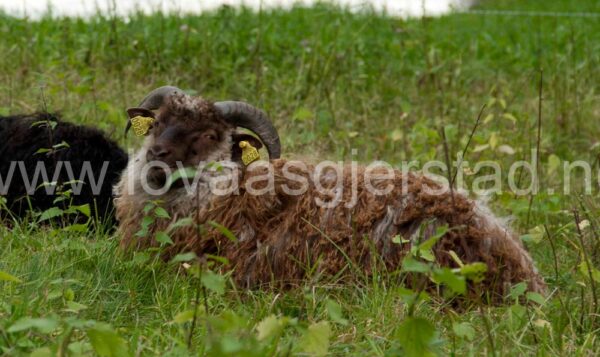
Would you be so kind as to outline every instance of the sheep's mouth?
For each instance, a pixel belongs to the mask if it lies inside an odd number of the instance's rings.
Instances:
[[[167,181],[167,174],[164,169],[158,167],[154,167],[149,170],[147,175],[148,183],[155,189],[164,187]]]
[[[169,180],[170,176],[177,170],[170,167],[168,170],[158,167],[154,167],[149,170],[147,177],[149,183],[153,189],[159,189],[163,188],[168,184],[168,189],[179,188],[184,186],[183,178],[179,178],[173,181]]]

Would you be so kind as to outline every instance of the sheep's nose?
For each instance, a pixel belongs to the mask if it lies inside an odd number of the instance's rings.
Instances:
[[[149,155],[152,160],[163,160],[167,158],[171,153],[168,149],[163,146],[159,145],[153,145],[149,150]]]

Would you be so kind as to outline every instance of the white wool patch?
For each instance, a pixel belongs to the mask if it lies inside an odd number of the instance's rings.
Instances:
[[[183,94],[178,94],[170,98],[177,104],[177,107],[181,108],[188,111],[197,111],[198,107],[199,107],[203,100],[201,97],[194,97],[189,95]]]
[[[474,211],[478,217],[479,223],[482,228],[489,227],[495,227],[505,232],[508,237],[513,235],[509,227],[512,220],[512,216],[504,217],[499,217],[494,214],[489,207],[485,200],[474,200]]]
[[[190,187],[172,189],[161,195],[156,195],[148,191],[143,176],[144,168],[148,163],[146,156],[149,149],[154,143],[153,136],[148,136],[139,150],[130,159],[127,167],[123,173],[119,182],[114,188],[114,193],[118,197],[117,204],[119,200],[126,199],[132,205],[141,209],[146,205],[148,201],[159,200],[165,209],[176,211],[185,207],[198,206],[198,197],[201,197],[201,206],[207,206],[213,197],[210,180],[218,176],[232,175],[232,171],[239,169],[237,165],[219,170],[203,169],[197,177],[193,178]],[[224,162],[231,163],[232,134],[233,130],[225,132],[225,138],[207,158],[206,163],[216,162],[214,163]],[[182,105],[195,105],[196,101],[186,100]]]

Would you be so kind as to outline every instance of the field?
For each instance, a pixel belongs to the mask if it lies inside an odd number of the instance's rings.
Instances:
[[[539,146],[539,193],[519,196],[507,189],[490,197],[490,207],[501,216],[514,216],[513,227],[524,239],[549,287],[547,296],[526,295],[521,286],[514,287],[504,306],[474,306],[464,311],[452,309],[443,298],[420,297],[384,272],[349,286],[314,280],[292,291],[235,289],[225,275],[205,272],[201,281],[194,274],[182,273],[177,262],[165,263],[145,252],[130,256],[118,251],[119,237],[109,228],[90,230],[80,224],[66,229],[41,225],[34,218],[0,231],[0,355],[57,355],[315,355],[566,355],[591,356],[600,354],[600,269],[600,205],[598,201],[600,142],[600,21],[589,13],[600,13],[600,3],[594,0],[571,1],[493,0],[480,2],[475,10],[516,10],[578,13],[573,16],[528,16],[471,13],[432,18],[401,20],[367,12],[356,14],[330,5],[260,12],[227,8],[198,16],[135,15],[128,21],[108,15],[85,20],[44,18],[35,22],[0,16],[0,115],[46,110],[61,113],[66,120],[98,126],[126,147],[137,148],[138,138],[122,136],[126,122],[125,108],[133,106],[152,88],[170,83],[212,99],[242,99],[268,111],[281,134],[284,156],[367,162],[378,159],[397,165],[405,161],[445,160],[446,146],[452,159],[466,148],[466,161],[494,160],[506,171],[515,160],[531,160],[532,150]],[[569,193],[565,193],[564,162],[583,160],[591,164],[591,192],[585,192],[582,170],[572,170]],[[472,130],[484,104],[482,117],[471,139]],[[518,181],[523,184],[531,179],[526,171]],[[475,176],[465,174],[467,186]]]

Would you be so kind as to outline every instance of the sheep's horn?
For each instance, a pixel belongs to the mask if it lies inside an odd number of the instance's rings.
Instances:
[[[139,106],[139,107],[150,110],[155,110],[159,108],[164,103],[165,99],[178,92],[183,93],[183,90],[173,86],[162,86],[151,91],[142,101]]]
[[[178,92],[184,93],[181,89],[173,86],[162,86],[151,91],[140,103],[139,108],[150,110],[155,110],[159,108],[164,102],[166,98]],[[131,120],[129,120],[126,127],[125,132],[126,137],[132,125]]]
[[[229,122],[234,125],[248,129],[257,134],[268,150],[270,159],[276,159],[280,157],[281,147],[279,136],[275,128],[266,114],[262,111],[244,102],[230,101],[214,102],[215,106],[222,116]]]

